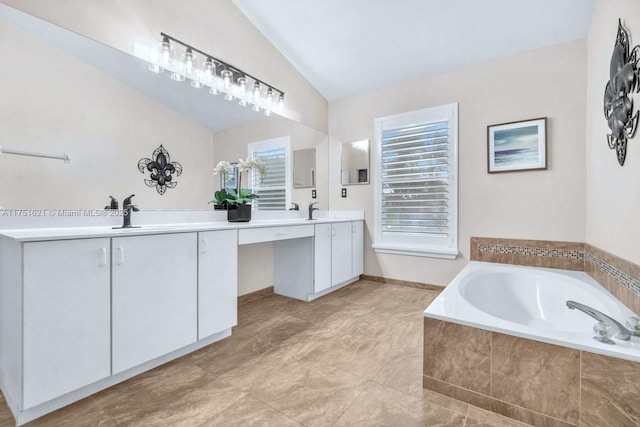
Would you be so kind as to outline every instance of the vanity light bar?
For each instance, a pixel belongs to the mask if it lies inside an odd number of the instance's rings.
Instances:
[[[161,73],[167,70],[173,80],[182,81],[189,79],[192,87],[199,88],[208,87],[211,94],[216,95],[223,93],[226,100],[232,101],[237,99],[241,106],[250,106],[255,111],[263,111],[268,117],[274,111],[282,111],[284,104],[284,92],[230,64],[200,50],[165,33],[161,33],[162,40],[156,55],[151,60],[149,68],[152,72]],[[180,55],[175,53],[173,43],[182,46],[183,50]],[[201,64],[197,63],[200,58]]]

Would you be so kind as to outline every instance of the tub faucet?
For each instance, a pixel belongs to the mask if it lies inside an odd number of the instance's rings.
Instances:
[[[575,301],[567,300],[566,304],[569,309],[577,309],[592,317],[600,322],[610,326],[617,331],[614,336],[616,339],[627,341],[633,333],[620,323],[614,319],[595,309]]]
[[[311,202],[308,207],[308,209],[309,215],[308,220],[313,220],[313,211],[318,210],[320,209],[313,206],[319,202]]]

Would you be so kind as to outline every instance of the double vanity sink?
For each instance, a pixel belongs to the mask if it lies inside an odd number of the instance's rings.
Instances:
[[[323,218],[311,221],[301,218],[256,218],[248,223],[229,223],[213,213],[169,214],[138,212],[133,220],[141,228],[113,229],[115,218],[102,219],[102,223],[71,227],[61,221],[52,226],[34,221],[23,226],[0,230],[0,386],[17,421],[21,424],[180,356],[229,336],[237,321],[238,245],[273,242],[273,284],[275,293],[306,301],[322,296],[358,279],[363,270],[363,212],[330,212]]]

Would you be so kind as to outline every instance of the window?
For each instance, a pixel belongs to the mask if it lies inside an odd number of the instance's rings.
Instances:
[[[375,213],[375,232],[373,248],[378,252],[455,259],[458,253],[457,238],[457,103],[448,105],[375,119],[375,174],[374,181]]]
[[[248,144],[249,156],[257,158],[261,160],[265,163],[266,173],[263,181],[260,180],[260,174],[256,171],[252,171],[251,181],[251,189],[260,197],[252,202],[253,209],[260,210],[285,210],[290,204],[290,191],[291,186],[290,177],[291,160],[290,151],[290,139],[289,136],[263,141]]]

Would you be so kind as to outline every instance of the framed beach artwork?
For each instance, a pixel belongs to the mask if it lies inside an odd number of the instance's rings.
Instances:
[[[488,173],[494,173],[514,171],[537,170],[547,169],[546,140],[546,117],[529,120],[487,126],[488,150]]]

